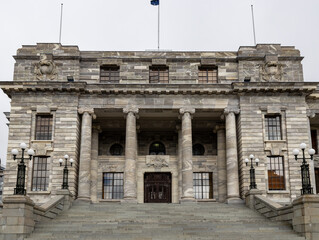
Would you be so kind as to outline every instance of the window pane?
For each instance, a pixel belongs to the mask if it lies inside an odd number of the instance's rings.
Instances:
[[[285,185],[284,166],[283,157],[279,156],[269,156],[270,157],[267,157],[268,164],[267,162],[268,168],[268,186],[269,190],[285,190]]]
[[[33,175],[32,184],[32,191],[47,191],[49,181],[48,161],[48,157],[34,157],[33,160],[33,164],[32,177]]]
[[[107,83],[118,83],[120,79],[119,78],[120,75],[119,70],[119,66],[113,65],[105,65],[100,67],[100,82]]]
[[[212,179],[212,173],[193,173],[193,178],[194,188],[193,186],[194,191],[194,195],[196,199],[206,199],[213,198]]]
[[[103,198],[106,199],[119,199],[123,198],[124,193],[123,180],[123,173],[104,173],[103,176]]]
[[[36,118],[35,140],[51,140],[52,136],[52,119],[53,119],[52,115],[37,115]]]
[[[267,138],[269,140],[280,140],[282,139],[281,134],[281,120],[280,116],[265,116],[265,123]]]

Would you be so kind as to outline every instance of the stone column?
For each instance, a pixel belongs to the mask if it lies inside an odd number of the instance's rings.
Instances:
[[[98,145],[99,133],[101,132],[100,127],[101,126],[93,126],[92,137],[92,142],[91,161],[90,167],[91,181],[91,201],[93,202],[97,202],[97,187],[99,186],[98,179],[98,159],[97,161],[98,155]]]
[[[232,109],[226,108],[224,112],[226,119],[226,151],[227,185],[227,203],[234,203],[239,202],[240,198],[239,189],[238,164],[237,144],[236,127],[236,121],[235,114],[239,114],[239,109]]]
[[[187,109],[183,108],[179,110],[181,115],[182,121],[182,176],[182,193],[181,202],[183,202],[194,201],[193,184],[193,173],[192,150],[192,114],[196,113],[195,112],[195,109]]]
[[[179,124],[177,125],[176,126],[176,130],[178,134],[178,191],[179,197],[177,198],[181,199],[182,195],[182,173],[181,175],[182,167],[182,161],[183,157],[182,152],[182,134],[181,125]]]
[[[136,172],[137,150],[137,141],[136,120],[138,112],[138,108],[128,107],[122,110],[126,115],[126,131],[125,154],[125,158],[124,181],[124,202],[137,202],[137,193]]]
[[[227,185],[226,164],[226,141],[225,130],[225,126],[221,125],[217,125],[216,127],[217,137],[217,159],[218,179],[218,201],[221,202],[225,202],[227,195]]]
[[[85,200],[89,201],[90,199],[91,173],[90,175],[91,155],[92,130],[92,117],[94,117],[94,114],[93,109],[79,109],[79,113],[82,114],[81,141],[80,152],[79,175],[78,198],[78,199]]]

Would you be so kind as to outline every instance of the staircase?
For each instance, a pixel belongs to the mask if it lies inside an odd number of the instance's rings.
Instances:
[[[262,216],[242,205],[230,205],[218,203],[176,204],[129,204],[109,203],[91,204],[79,201],[75,201],[73,207],[50,221],[39,223],[36,226],[35,231],[26,239],[33,240],[57,240],[66,239],[71,240],[75,239],[92,240],[113,239],[155,240],[159,239],[172,240],[186,239],[251,240],[289,240],[306,239],[293,232],[292,227],[285,223],[269,221]]]

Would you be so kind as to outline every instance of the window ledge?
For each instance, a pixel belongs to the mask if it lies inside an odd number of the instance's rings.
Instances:
[[[267,190],[267,194],[290,194],[290,191],[288,190]]]
[[[284,143],[287,141],[285,140],[265,140],[265,143],[269,143],[267,142],[272,143]]]
[[[51,193],[51,191],[31,191],[26,193],[29,195],[50,195]]]
[[[121,199],[100,199],[99,202],[113,202],[118,203],[116,202],[121,202]]]
[[[196,199],[197,202],[216,202],[216,199]]]
[[[54,141],[52,140],[31,140],[32,143],[51,143]]]

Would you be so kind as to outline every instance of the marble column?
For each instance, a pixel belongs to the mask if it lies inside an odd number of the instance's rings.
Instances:
[[[227,203],[238,202],[240,199],[239,188],[238,165],[237,143],[236,128],[236,118],[235,114],[239,114],[239,109],[232,109],[226,108],[224,112],[226,119],[226,151],[227,185]]]
[[[179,124],[177,125],[176,126],[176,130],[178,134],[178,191],[179,195],[178,196],[180,200],[182,196],[182,173],[181,175],[182,167],[182,161],[183,157],[182,152],[182,134],[181,125]]]
[[[189,201],[194,201],[193,184],[193,173],[192,150],[192,114],[196,113],[195,112],[195,109],[189,109],[183,108],[179,110],[181,115],[182,121],[182,176],[182,195],[181,200],[182,202]]]
[[[78,199],[90,201],[90,194],[91,178],[90,167],[91,163],[92,129],[92,117],[94,117],[94,113],[93,109],[79,109],[79,113],[82,114],[81,140],[80,153],[79,176],[78,195]]]
[[[227,194],[227,185],[226,164],[226,141],[225,130],[225,126],[221,125],[217,125],[216,127],[217,137],[217,159],[218,179],[218,201],[221,202],[225,202]]]
[[[97,161],[98,155],[98,144],[99,134],[101,131],[100,126],[93,126],[92,137],[92,142],[91,161],[90,167],[91,181],[91,188],[90,186],[91,192],[91,201],[93,202],[97,202],[97,187],[99,186],[98,179],[97,174],[98,176],[98,159]]]
[[[123,108],[123,111],[126,115],[126,131],[125,154],[125,158],[124,181],[124,201],[129,202],[137,202],[137,185],[136,180],[137,172],[136,174],[137,150],[137,141],[136,120],[138,112],[138,108],[131,107]]]

